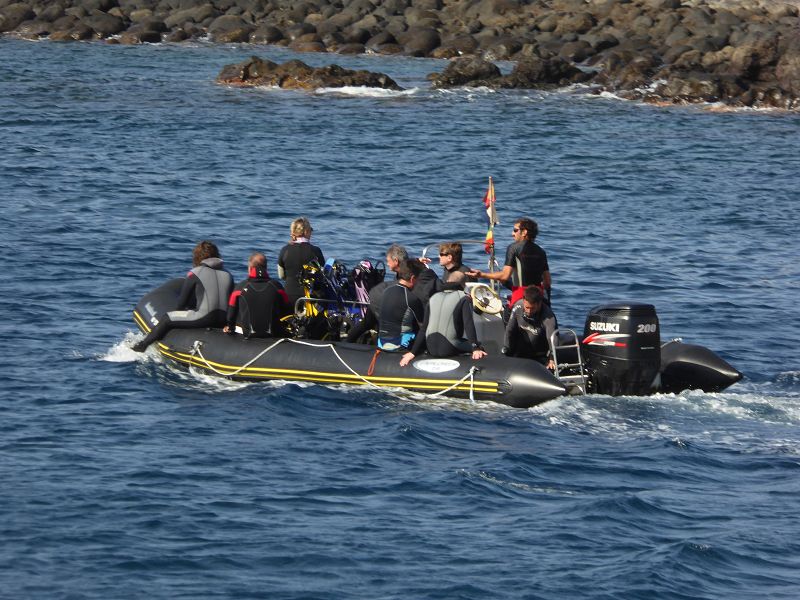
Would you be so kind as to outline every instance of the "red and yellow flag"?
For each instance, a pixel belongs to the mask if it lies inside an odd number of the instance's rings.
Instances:
[[[489,177],[489,186],[484,196],[483,202],[486,209],[488,228],[485,240],[485,249],[486,253],[492,253],[494,249],[494,244],[493,229],[495,225],[499,224],[499,219],[498,219],[495,207],[495,192],[492,177]]]

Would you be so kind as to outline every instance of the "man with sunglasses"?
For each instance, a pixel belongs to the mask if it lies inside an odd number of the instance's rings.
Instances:
[[[543,295],[537,286],[532,285],[525,287],[522,302],[513,307],[505,332],[504,345],[502,351],[506,355],[533,359],[545,365],[549,369],[554,370],[554,362],[550,342],[551,336],[558,326],[556,318],[550,307],[543,302]]]
[[[472,277],[491,279],[500,281],[512,289],[512,296],[509,304],[513,307],[522,298],[525,288],[531,285],[537,286],[543,294],[546,304],[550,303],[551,278],[547,256],[544,250],[534,242],[538,234],[538,224],[530,218],[520,218],[515,221],[512,233],[514,242],[508,246],[504,265],[501,271],[491,273],[478,270],[469,271],[468,275]]]

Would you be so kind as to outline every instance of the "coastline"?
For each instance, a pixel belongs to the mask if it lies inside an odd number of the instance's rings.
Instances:
[[[205,37],[216,43],[280,44],[298,52],[372,53],[461,60],[458,78],[432,74],[436,86],[447,87],[478,85],[511,88],[557,87],[577,82],[590,84],[598,93],[612,93],[624,98],[660,104],[720,103],[733,107],[800,109],[800,0],[780,2],[717,0],[537,0],[530,2],[515,0],[310,0],[300,3],[281,0],[69,0],[58,2],[0,0],[0,34],[59,42],[101,39],[113,44],[176,43]],[[495,81],[486,79],[486,63],[501,60],[514,61],[522,76]],[[463,73],[468,60],[479,74]]]

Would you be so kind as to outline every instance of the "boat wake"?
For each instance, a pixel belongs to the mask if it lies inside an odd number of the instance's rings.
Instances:
[[[132,350],[132,345],[145,337],[141,334],[129,331],[125,335],[123,339],[116,343],[103,354],[96,357],[100,360],[107,362],[121,363],[134,362],[145,360],[151,360],[155,359],[161,362],[160,356],[156,353],[137,353]]]

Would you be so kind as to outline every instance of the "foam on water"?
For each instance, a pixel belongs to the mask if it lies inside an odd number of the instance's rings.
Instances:
[[[394,90],[379,88],[373,88],[361,86],[343,86],[332,88],[318,88],[313,92],[318,95],[335,95],[370,98],[389,98],[389,99],[413,96],[419,93],[419,88],[414,88],[403,90]]]
[[[132,362],[150,359],[149,348],[147,353],[139,353],[132,350],[132,346],[137,342],[143,339],[143,334],[128,331],[122,340],[116,343],[103,354],[98,357],[101,360],[109,362]]]

